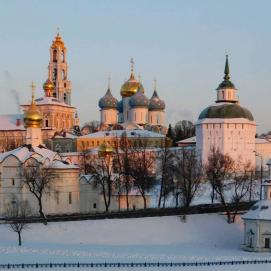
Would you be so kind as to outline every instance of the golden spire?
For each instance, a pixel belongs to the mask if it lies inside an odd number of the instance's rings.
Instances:
[[[59,32],[59,28],[57,28],[57,34],[54,41],[53,42],[51,48],[55,49],[59,48],[60,49],[65,49],[65,45],[61,37]]]

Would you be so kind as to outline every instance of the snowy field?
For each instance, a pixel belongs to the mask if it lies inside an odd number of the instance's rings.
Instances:
[[[17,235],[9,230],[6,225],[0,225],[1,242],[0,247],[0,263],[73,262],[156,262],[208,261],[258,259],[271,258],[269,253],[262,254],[245,252],[240,249],[243,226],[239,217],[236,224],[226,224],[224,216],[217,214],[204,214],[202,215],[189,215],[185,224],[178,216],[148,218],[99,220],[74,222],[58,222],[50,223],[46,226],[42,224],[32,224],[29,229],[23,232],[23,245],[20,249],[17,245]],[[230,266],[222,267],[218,266],[210,267],[186,267],[181,269],[191,270],[271,270],[271,265],[264,265]],[[165,270],[165,268],[146,268],[150,270]],[[116,270],[112,268],[99,268],[99,270]],[[180,268],[168,268],[172,270],[180,270]],[[139,268],[131,268],[135,270],[143,270]],[[117,270],[124,270],[124,267]]]

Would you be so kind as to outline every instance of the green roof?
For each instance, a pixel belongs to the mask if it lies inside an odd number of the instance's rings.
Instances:
[[[223,104],[219,105],[209,106],[201,112],[199,116],[199,120],[207,118],[219,118],[226,119],[239,118],[243,118],[247,119],[251,121],[255,121],[254,120],[253,116],[249,110],[237,104]]]

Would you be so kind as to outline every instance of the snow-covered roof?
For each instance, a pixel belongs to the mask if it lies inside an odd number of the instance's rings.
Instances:
[[[79,181],[83,181],[84,180],[89,183],[91,181],[94,179],[93,176],[94,175],[81,175]]]
[[[126,130],[143,129],[142,127],[141,127],[137,124],[133,122],[124,122],[126,123],[122,123],[121,126]]]
[[[60,101],[54,97],[42,97],[35,100],[37,106],[42,105],[55,105],[67,107],[71,108],[75,108],[74,107],[65,103]],[[25,107],[23,106],[29,106],[29,104],[25,104],[21,106]]]
[[[250,210],[244,215],[242,217],[243,219],[254,220],[270,220],[271,222],[271,200],[261,200],[252,206]]]
[[[23,114],[12,114],[8,115],[0,115],[0,129],[1,131],[6,130],[6,131],[15,130],[25,130],[23,119]]]
[[[182,144],[196,143],[196,136],[194,136],[192,137],[178,141],[177,140],[177,144],[184,143]]]
[[[23,163],[27,160],[31,158],[35,159],[39,162],[43,164],[47,161],[48,161],[50,169],[51,168],[61,168],[65,169],[70,168],[78,168],[77,166],[72,164],[68,164],[66,161],[62,160],[59,154],[58,153],[48,149],[44,146],[34,147],[30,145],[24,145],[20,147],[10,151],[6,152],[0,154],[0,163],[2,163],[7,157],[12,156],[16,157],[21,163]]]
[[[54,160],[50,166],[50,168],[57,169],[79,169],[79,167],[73,164],[68,164],[66,161]]]
[[[129,138],[135,138],[139,137],[146,138],[162,138],[166,137],[162,134],[153,132],[152,131],[135,129],[136,130],[120,130],[104,131],[100,131],[93,133],[85,135],[79,138],[97,138],[116,137],[121,137],[124,133]]]
[[[262,184],[262,186],[271,186],[271,180],[265,180]]]
[[[73,139],[78,138],[78,136],[67,132],[66,133],[62,135],[63,134],[54,136],[54,138],[64,138]]]
[[[270,138],[268,141],[266,138],[265,138],[255,138],[255,144],[271,144]]]

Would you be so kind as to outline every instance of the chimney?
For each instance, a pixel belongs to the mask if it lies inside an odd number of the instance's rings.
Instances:
[[[17,118],[19,119],[16,119],[16,125],[17,127],[21,125],[21,119]]]

